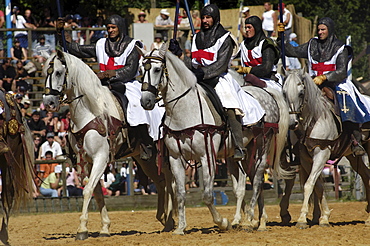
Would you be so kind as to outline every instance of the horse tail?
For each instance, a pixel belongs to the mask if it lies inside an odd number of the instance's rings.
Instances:
[[[277,103],[279,110],[279,116],[280,114],[278,125],[278,132],[275,139],[274,138],[275,143],[270,145],[272,149],[276,146],[275,160],[273,164],[273,168],[277,173],[279,178],[286,179],[291,179],[295,177],[295,171],[289,169],[283,168],[281,161],[281,156],[283,156],[283,151],[285,148],[286,141],[289,125],[289,111],[288,106],[284,98],[282,93],[274,89],[270,88],[265,88],[273,97]]]

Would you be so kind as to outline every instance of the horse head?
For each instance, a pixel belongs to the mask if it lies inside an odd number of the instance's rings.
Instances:
[[[163,88],[164,77],[165,73],[165,54],[168,47],[164,43],[159,50],[155,49],[143,56],[143,62],[141,67],[142,77],[142,93],[141,104],[143,108],[149,110],[153,109],[157,101],[159,91]]]
[[[286,71],[287,75],[284,83],[283,90],[284,95],[289,107],[290,121],[289,126],[291,129],[295,129],[298,127],[299,119],[301,111],[304,101],[304,91],[305,89],[303,81],[303,76],[304,70],[293,70],[291,71]]]
[[[65,92],[67,84],[67,75],[68,73],[65,58],[63,52],[58,50],[56,54],[51,56],[46,62],[44,67],[43,72],[46,76],[45,85],[45,93],[43,97],[43,102],[45,106],[48,111],[58,111],[60,104],[63,99]]]

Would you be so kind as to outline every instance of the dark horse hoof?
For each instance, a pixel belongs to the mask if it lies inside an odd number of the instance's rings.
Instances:
[[[76,240],[84,240],[88,238],[88,232],[87,231],[85,232],[81,232],[77,233],[76,238]]]

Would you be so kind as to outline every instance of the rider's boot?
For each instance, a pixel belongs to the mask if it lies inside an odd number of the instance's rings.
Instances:
[[[233,138],[235,146],[234,153],[234,160],[237,161],[243,160],[245,157],[245,153],[243,147],[243,139],[242,124],[238,121],[236,117],[235,110],[233,109],[228,109],[227,111],[229,124],[231,130],[231,134]]]
[[[352,137],[352,144],[351,148],[354,155],[357,156],[361,156],[365,154],[366,152],[362,145],[361,144],[361,134],[359,130],[354,130],[351,137]]]
[[[140,157],[141,159],[146,161],[150,159],[152,159],[151,158],[153,154],[153,141],[151,137],[149,136],[147,126],[145,125],[139,125],[141,126],[139,129],[141,142],[140,143]]]

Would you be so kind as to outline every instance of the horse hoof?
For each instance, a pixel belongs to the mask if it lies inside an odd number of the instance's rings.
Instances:
[[[225,218],[224,219],[223,217],[222,222],[219,227],[220,230],[225,231],[230,230],[232,227],[230,222]]]
[[[84,240],[88,238],[88,231],[84,231],[86,232],[81,232],[77,233],[76,238],[76,240]]]
[[[300,229],[305,229],[309,228],[308,224],[306,223],[301,222],[297,222],[296,225],[297,228]]]
[[[258,228],[257,231],[262,232],[268,231],[267,230],[267,228],[263,227],[265,228]]]
[[[184,235],[184,231],[180,230],[175,230],[173,233],[173,235]]]
[[[245,231],[249,233],[253,232],[253,227],[251,226],[247,226],[244,228],[244,232]]]
[[[163,228],[162,232],[168,232],[172,231],[175,227],[175,222],[172,218],[171,221],[167,221],[167,223],[165,225],[164,230]]]
[[[241,230],[242,228],[243,227],[239,224],[234,224],[233,226],[232,224],[232,229],[237,230]]]
[[[365,221],[365,226],[370,226],[370,221]]]
[[[281,216],[281,220],[282,220],[281,224],[284,225],[289,225],[290,221],[291,221],[291,217],[290,214],[285,215]]]
[[[112,236],[108,233],[101,233],[100,232],[99,237],[109,237]]]
[[[325,227],[323,228],[327,227],[325,228],[330,227],[331,227],[330,224],[326,223],[322,223],[324,224],[319,224],[320,227]]]

